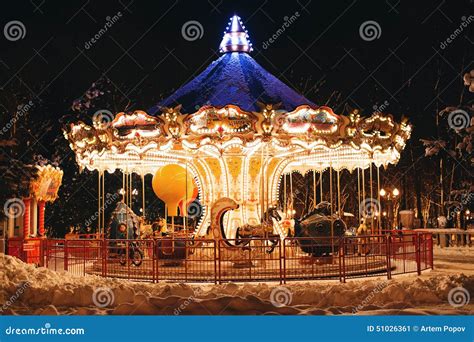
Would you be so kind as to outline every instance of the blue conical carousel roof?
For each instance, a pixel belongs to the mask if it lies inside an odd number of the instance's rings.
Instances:
[[[149,114],[155,114],[163,107],[173,107],[181,103],[183,113],[193,113],[202,106],[209,105],[219,107],[231,104],[237,106],[246,111],[259,111],[258,101],[267,104],[281,103],[280,109],[290,111],[303,104],[314,106],[312,102],[289,87],[259,65],[249,54],[245,52],[242,44],[248,44],[248,35],[243,31],[246,35],[243,43],[235,44],[235,40],[227,39],[229,34],[236,35],[235,27],[245,30],[239,19],[239,25],[235,25],[235,17],[233,17],[221,43],[220,50],[225,53],[218,59],[210,64],[204,71],[191,81],[177,90],[170,96],[148,110]],[[247,50],[251,52],[251,44]]]

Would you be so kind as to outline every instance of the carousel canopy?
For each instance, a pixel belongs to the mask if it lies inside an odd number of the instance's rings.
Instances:
[[[251,52],[251,46],[248,40],[248,35],[245,31],[239,17],[233,16],[230,22],[220,46],[220,50],[223,54],[219,59],[211,63],[204,71],[191,81],[180,88],[170,96],[148,110],[149,114],[157,114],[165,107],[181,105],[183,112],[190,113],[194,112],[204,105],[219,107],[231,104],[237,106],[244,111],[259,111],[258,102],[275,104],[280,103],[280,109],[290,111],[301,105],[315,106],[312,102],[289,87],[259,65],[247,52]]]
[[[223,55],[193,80],[179,89],[175,93],[146,112],[119,113],[111,123],[95,122],[90,126],[82,122],[72,124],[65,134],[75,152],[78,163],[82,168],[112,172],[117,169],[140,173],[154,173],[160,166],[171,163],[185,164],[196,157],[219,158],[226,155],[250,156],[260,154],[285,160],[286,171],[314,169],[321,170],[331,167],[338,170],[343,169],[367,168],[372,164],[384,166],[398,162],[401,151],[410,135],[411,127],[406,121],[397,124],[391,116],[373,112],[371,117],[361,117],[357,110],[348,116],[335,114],[330,107],[317,106],[287,86],[262,68],[247,52],[251,52],[251,44],[246,30],[238,16],[232,16],[219,48]]]

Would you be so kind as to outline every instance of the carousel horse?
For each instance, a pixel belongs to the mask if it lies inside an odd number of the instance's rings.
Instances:
[[[246,245],[250,242],[250,238],[266,239],[272,244],[266,251],[267,253],[271,253],[277,245],[280,239],[279,235],[273,233],[273,220],[281,221],[282,219],[276,207],[269,207],[262,217],[264,218],[262,224],[256,225],[251,225],[247,224],[237,228],[236,233],[236,237],[237,241],[236,245]]]
[[[221,198],[215,202],[211,208],[211,219],[210,234],[212,238],[223,243],[225,248],[219,248],[220,259],[234,262],[234,267],[246,267],[253,266],[252,261],[249,261],[249,257],[248,253],[254,254],[254,259],[259,260],[259,263],[265,264],[264,255],[273,251],[279,240],[279,236],[275,235],[274,239],[268,238],[268,232],[262,234],[264,227],[253,226],[248,237],[257,237],[257,233],[271,242],[272,246],[267,247],[264,240],[254,240],[254,246],[250,246],[251,239],[239,240],[235,243],[233,243],[227,239],[223,223],[224,215],[227,211],[238,209],[239,205],[232,199],[228,198]],[[281,218],[276,209],[273,208],[264,215],[270,223],[272,217]]]
[[[334,214],[331,217],[331,204],[327,202],[322,202],[317,205],[313,211],[299,219],[295,219],[295,236],[299,238],[298,243],[303,251],[315,257],[328,256],[332,251],[331,235],[335,238],[339,238],[343,236],[346,230],[346,226],[343,220],[340,219],[338,215]]]
[[[223,222],[225,213],[230,210],[234,210],[239,208],[239,205],[231,198],[224,197],[215,201],[211,208],[211,213],[210,234],[212,239],[216,240],[216,243],[223,243],[225,248],[224,249],[218,248],[218,252],[225,255],[219,255],[219,258],[234,262],[236,264],[242,264],[242,262],[246,265],[249,258],[246,252],[250,252],[250,247],[236,245],[227,240],[225,233]]]

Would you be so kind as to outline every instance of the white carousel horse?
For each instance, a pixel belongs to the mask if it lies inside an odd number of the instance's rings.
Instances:
[[[232,245],[226,238],[223,225],[224,214],[228,211],[238,209],[239,207],[235,200],[225,197],[215,201],[211,208],[210,238],[215,240],[215,243],[225,247],[224,249],[218,248],[218,252],[222,252],[219,258],[226,260],[237,262],[245,260],[248,260],[248,254],[245,253],[249,251],[249,248]]]
[[[265,265],[265,256],[267,248],[262,240],[258,240],[252,241],[253,245],[245,244],[246,245],[233,244],[226,238],[223,223],[224,214],[228,211],[238,209],[239,206],[234,199],[224,197],[215,201],[211,208],[211,213],[210,238],[221,244],[218,250],[220,254],[219,256],[220,260],[233,261],[236,266],[247,266],[252,263],[249,260],[249,253],[252,253],[253,259],[258,260],[261,265]]]

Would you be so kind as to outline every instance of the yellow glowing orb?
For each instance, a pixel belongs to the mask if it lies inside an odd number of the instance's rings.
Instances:
[[[179,203],[188,193],[191,197],[194,188],[192,176],[182,167],[176,164],[169,164],[157,170],[152,180],[152,186],[153,190],[157,196],[166,203],[168,210],[168,216],[177,216],[178,214],[177,208]]]

